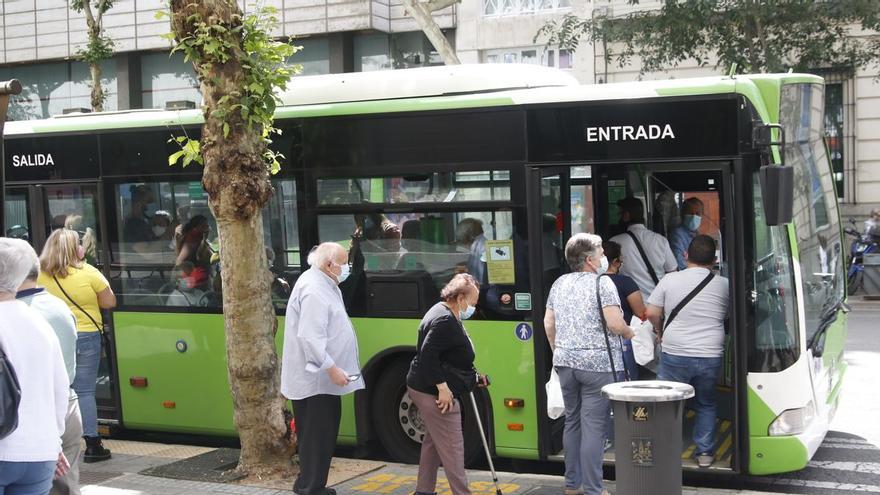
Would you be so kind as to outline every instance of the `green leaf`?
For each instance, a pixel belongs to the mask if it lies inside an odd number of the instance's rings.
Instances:
[[[183,149],[172,154],[168,157],[168,162],[169,166],[172,166],[178,162],[180,158],[186,154],[186,153]]]

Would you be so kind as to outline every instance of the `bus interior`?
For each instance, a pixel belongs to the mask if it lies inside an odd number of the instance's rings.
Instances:
[[[728,231],[732,226],[731,206],[733,189],[730,178],[731,162],[625,163],[563,166],[534,170],[541,203],[540,216],[568,220],[558,223],[556,229],[542,231],[542,257],[550,249],[558,259],[565,259],[562,253],[568,237],[581,232],[599,234],[604,242],[626,230],[620,219],[618,201],[628,196],[638,198],[645,207],[646,227],[672,241],[673,231],[681,226],[681,210],[684,202],[691,198],[698,198],[703,204],[702,221],[697,232],[712,237],[717,243],[716,274],[730,278],[730,270],[735,259]],[[725,326],[725,349],[720,376],[716,385],[717,399],[717,414],[715,440],[716,456],[712,469],[731,470],[735,462],[736,416],[737,404],[734,347],[731,318],[735,315],[729,314]],[[682,462],[685,468],[697,468],[695,446],[691,436],[696,413],[688,401],[684,415]],[[569,269],[562,262],[559,270],[545,270],[541,273],[544,303],[554,279]],[[561,439],[563,417],[552,424],[554,458],[562,460]],[[629,379],[652,379],[657,376],[650,370],[638,365],[638,376]],[[606,463],[614,463],[614,448],[608,447],[605,456]],[[548,351],[545,357],[548,375],[552,357]],[[623,260],[627,263],[641,264],[642,260]]]

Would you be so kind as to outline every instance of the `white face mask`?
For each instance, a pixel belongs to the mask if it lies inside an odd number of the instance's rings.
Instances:
[[[162,236],[166,231],[166,227],[160,226],[154,226],[153,225],[152,230],[155,236],[158,237]]]
[[[346,264],[340,265],[332,261],[332,263],[340,267],[341,273],[336,276],[338,285],[342,283],[349,277],[350,273],[350,265]]]
[[[609,268],[609,263],[607,258],[604,254],[600,260],[599,266],[595,267],[596,271],[597,274],[601,275],[607,272],[608,266]]]

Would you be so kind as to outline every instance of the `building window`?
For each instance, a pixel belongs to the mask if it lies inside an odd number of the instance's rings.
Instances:
[[[307,39],[297,39],[293,40],[293,45],[301,47],[301,50],[288,59],[288,64],[297,64],[301,66],[301,72],[298,74],[304,76],[313,75],[330,74],[330,68],[329,41],[325,38],[311,38]]]
[[[539,13],[552,12],[571,8],[571,0],[483,0],[483,16],[490,16],[516,15],[525,14],[534,14]]]
[[[572,58],[572,51],[564,49],[549,48],[541,47],[527,47],[487,50],[483,52],[483,63],[517,63],[539,65],[564,69],[570,69],[573,67]]]
[[[842,83],[834,83],[825,85],[825,102],[824,125],[826,141],[828,148],[834,182],[838,198],[844,199],[844,92]]]
[[[59,62],[10,67],[0,69],[0,80],[19,79],[23,87],[22,93],[10,98],[9,119],[14,120],[42,119],[62,114],[65,109],[74,108],[90,109],[91,78],[87,64],[80,62]],[[101,63],[102,75],[102,86],[105,94],[104,111],[117,110],[117,69],[115,59],[110,59]]]
[[[201,105],[202,99],[196,74],[191,64],[184,61],[184,55],[179,52],[170,55],[166,52],[160,53],[148,53],[141,56],[141,75],[143,103],[143,108],[164,108],[167,102],[184,100],[194,102],[197,107]]]
[[[354,68],[355,72],[380,70],[413,68],[440,65],[444,65],[443,60],[423,33],[419,31],[413,32],[387,34],[383,33],[356,35],[354,39]]]

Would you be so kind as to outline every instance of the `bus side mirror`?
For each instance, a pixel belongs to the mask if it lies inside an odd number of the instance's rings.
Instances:
[[[768,165],[760,167],[759,174],[763,205],[767,224],[771,226],[786,224],[792,222],[793,212],[794,174],[793,167],[789,166]]]

